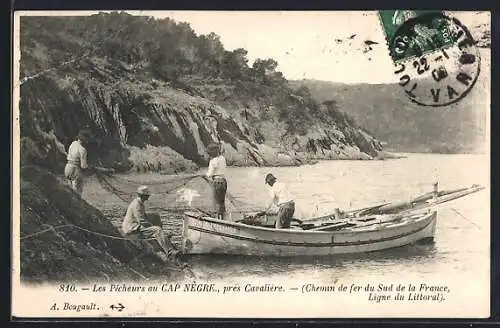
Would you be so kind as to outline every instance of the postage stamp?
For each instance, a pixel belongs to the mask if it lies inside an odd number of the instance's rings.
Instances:
[[[391,56],[395,62],[415,57],[419,57],[424,54],[449,46],[453,43],[448,25],[441,22],[435,19],[443,14],[439,11],[401,10],[386,10],[379,11],[379,15],[390,51]],[[404,35],[399,29],[412,30],[414,35],[410,38],[408,30]],[[410,25],[410,22],[421,21],[425,22],[427,26],[420,24],[415,27],[416,24]]]
[[[480,72],[480,53],[470,32],[458,19],[449,17],[440,12],[416,11],[381,11],[379,14],[387,40],[390,55],[396,65],[395,75],[399,77],[400,85],[410,100],[420,105],[436,107],[449,105],[458,101],[465,97],[473,87]]]
[[[102,12],[64,11],[26,11],[14,13],[12,233],[12,317],[17,320],[29,318],[296,318],[487,318],[490,314],[490,93],[490,12],[402,11],[277,12],[239,11],[116,11]]]

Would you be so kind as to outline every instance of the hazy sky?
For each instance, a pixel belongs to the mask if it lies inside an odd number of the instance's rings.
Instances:
[[[311,12],[292,12],[288,11],[278,12],[209,12],[184,11],[155,13],[145,11],[141,13],[157,17],[170,17],[176,20],[189,22],[192,28],[199,34],[214,32],[219,35],[226,49],[232,50],[239,47],[247,49],[250,64],[257,58],[275,58],[279,64],[278,69],[289,79],[297,79],[308,78],[349,83],[356,82],[378,83],[395,81],[392,62],[389,56],[385,38],[376,12],[327,12],[323,11]],[[459,19],[466,25],[489,22],[489,15],[478,15],[474,13],[462,12],[451,14]],[[364,45],[365,40],[379,42],[369,49]],[[350,39],[353,34],[357,35]]]
[[[375,12],[362,13],[336,12],[165,12],[160,15],[155,13],[155,17],[170,17],[176,20],[189,22],[196,33],[207,34],[213,31],[221,37],[221,41],[227,49],[247,48],[250,65],[256,58],[275,58],[279,63],[278,69],[289,79],[314,78],[312,79],[348,82],[379,82],[392,80],[393,67],[388,54],[378,17]],[[371,47],[372,51],[363,54],[363,42],[368,39],[380,43]],[[358,34],[352,39],[348,38],[354,34]],[[149,15],[154,13],[144,12]]]
[[[393,72],[394,67],[389,56],[385,38],[376,11],[362,12],[337,12],[313,11],[293,12],[289,11],[275,12],[252,11],[248,12],[222,11],[131,11],[130,14],[154,16],[158,18],[169,17],[175,20],[188,22],[197,34],[208,34],[214,32],[219,35],[226,49],[244,48],[248,50],[249,65],[257,58],[273,58],[278,61],[278,69],[289,79],[300,79],[304,78],[351,83],[358,82],[375,83],[396,81]],[[448,13],[461,20],[467,26],[489,23],[489,13],[478,14],[468,12]],[[364,44],[365,40],[379,42],[368,49]],[[354,38],[348,38],[355,34]]]

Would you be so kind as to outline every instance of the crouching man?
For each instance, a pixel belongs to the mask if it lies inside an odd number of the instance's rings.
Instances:
[[[166,238],[164,233],[161,227],[152,224],[148,219],[146,213],[144,202],[148,200],[151,195],[147,186],[140,186],[137,191],[138,196],[129,205],[124,219],[122,225],[122,231],[127,235],[141,234],[144,238],[156,238],[159,244],[166,254],[169,259],[172,259],[178,255],[178,251],[173,246]]]
[[[264,212],[268,212],[273,206],[277,206],[279,208],[278,215],[275,225],[275,229],[286,229],[290,228],[291,223],[295,210],[295,203],[291,196],[288,192],[287,187],[285,184],[277,182],[277,180],[275,176],[269,173],[265,178],[265,183],[270,186],[271,201],[267,207]]]

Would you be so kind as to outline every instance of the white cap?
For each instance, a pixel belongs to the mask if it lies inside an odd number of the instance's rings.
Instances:
[[[146,186],[140,186],[139,188],[138,186],[137,193],[140,195],[148,195],[149,197],[150,193],[149,188]]]

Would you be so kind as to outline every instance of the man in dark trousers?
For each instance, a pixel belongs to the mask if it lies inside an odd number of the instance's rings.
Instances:
[[[220,145],[216,144],[210,144],[207,149],[207,152],[211,158],[209,164],[206,176],[208,180],[212,185],[213,191],[213,201],[216,213],[217,213],[217,219],[224,220],[226,211],[225,202],[226,195],[227,189],[227,181],[225,176],[226,166],[226,161],[224,156],[222,155]]]
[[[265,183],[270,186],[271,201],[264,212],[268,212],[272,206],[276,206],[279,208],[278,215],[277,220],[276,218],[275,228],[279,229],[284,228],[289,228],[295,212],[295,203],[291,196],[288,192],[285,184],[277,182],[276,177],[270,173],[265,176]]]

